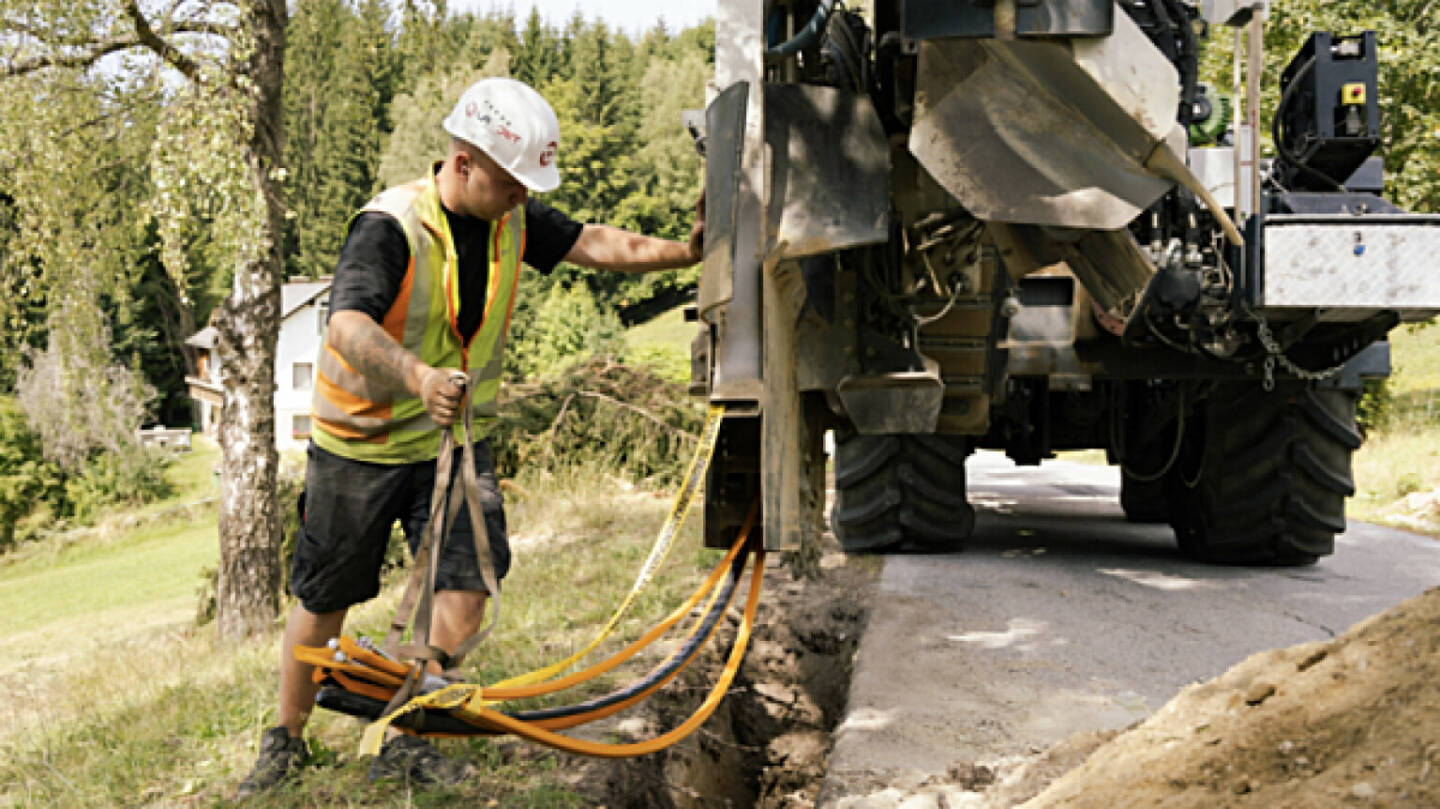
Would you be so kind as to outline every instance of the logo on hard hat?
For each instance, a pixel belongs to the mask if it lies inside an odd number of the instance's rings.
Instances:
[[[465,108],[465,115],[476,120],[482,124],[489,124],[491,121],[489,114],[482,112],[477,102],[473,101],[468,102]]]
[[[539,155],[538,161],[541,166],[548,166],[553,162],[559,145],[554,141],[549,141]]]

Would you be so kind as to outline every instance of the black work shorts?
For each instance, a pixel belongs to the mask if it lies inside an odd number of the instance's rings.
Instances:
[[[312,444],[308,446],[305,487],[300,500],[301,520],[293,559],[291,590],[309,612],[320,614],[341,610],[374,597],[379,592],[381,567],[394,523],[400,521],[413,556],[425,531],[435,479],[436,461],[401,464],[379,464],[346,459]],[[461,507],[444,545],[437,572],[436,590],[486,591],[475,556],[473,532],[467,508]],[[473,444],[481,500],[497,581],[509,570],[510,556],[502,498],[496,478],[489,442],[481,439]],[[467,461],[457,449],[449,496],[461,497],[460,463]]]

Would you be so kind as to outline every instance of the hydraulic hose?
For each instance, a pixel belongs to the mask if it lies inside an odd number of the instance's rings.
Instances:
[[[511,718],[489,709],[482,709],[480,718],[491,721],[503,730],[536,742],[567,752],[595,757],[617,758],[643,755],[660,751],[685,738],[709,718],[726,694],[738,671],[748,646],[763,583],[764,565],[764,550],[755,553],[749,594],[743,618],[725,667],[706,699],[685,722],[668,732],[645,741],[621,744],[602,744],[567,737]]]
[[[753,628],[763,582],[764,550],[755,553],[749,594],[741,623],[725,667],[704,701],[682,724],[664,734],[645,741],[622,744],[604,744],[575,739],[555,733],[535,723],[526,722],[487,708],[480,708],[475,717],[477,724],[428,710],[399,717],[396,722],[398,727],[422,731],[429,735],[492,735],[496,733],[510,733],[567,752],[595,757],[616,758],[643,755],[662,750],[685,738],[707,720],[727,693],[744,657]],[[317,699],[323,706],[347,713],[364,714],[383,709],[377,700],[327,687]]]
[[[780,58],[792,56],[817,42],[824,29],[834,5],[834,0],[821,0],[814,13],[804,28],[789,40],[767,50],[767,56]]]
[[[731,601],[746,560],[744,555],[736,557],[724,587],[696,629],[686,640],[684,644],[642,679],[624,688],[595,699],[569,706],[563,706],[505,714],[521,721],[534,721],[564,718],[597,712],[638,695],[642,695],[665,683],[686,665],[712,633]]]
[[[583,703],[522,712],[502,712],[506,716],[520,721],[541,723],[541,727],[556,729],[571,727],[609,715],[633,704],[665,684],[693,659],[699,648],[712,634],[731,602],[746,560],[745,554],[735,555],[729,569],[729,577],[683,645],[642,679],[618,691]],[[387,704],[383,690],[353,688],[354,681],[331,672],[344,687],[325,686],[317,696],[317,703],[326,708],[370,719],[379,718]],[[477,709],[465,704],[446,711],[425,706],[422,722],[397,720],[396,725],[409,729],[460,735],[488,735],[497,732],[488,727],[472,724],[461,717],[475,717]],[[482,690],[476,695],[487,701],[493,695]]]

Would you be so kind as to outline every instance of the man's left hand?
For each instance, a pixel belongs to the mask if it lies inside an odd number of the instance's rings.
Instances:
[[[691,261],[697,263],[703,259],[703,240],[705,224],[705,195],[703,190],[696,207],[696,214],[689,239],[688,248]]]

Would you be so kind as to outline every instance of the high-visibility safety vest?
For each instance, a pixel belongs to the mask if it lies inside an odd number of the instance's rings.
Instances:
[[[431,367],[460,369],[468,373],[477,434],[484,435],[496,413],[504,347],[514,303],[525,239],[524,206],[517,206],[491,225],[490,266],[481,325],[467,344],[460,335],[456,321],[460,304],[457,253],[432,172],[425,178],[384,191],[361,210],[388,213],[400,223],[409,244],[410,260],[397,297],[379,325],[396,341]],[[345,458],[380,463],[402,463],[429,460],[437,457],[441,434],[419,398],[369,379],[357,372],[325,340],[320,348],[312,407],[313,424],[312,439],[319,447]],[[458,419],[455,438],[464,441]]]

